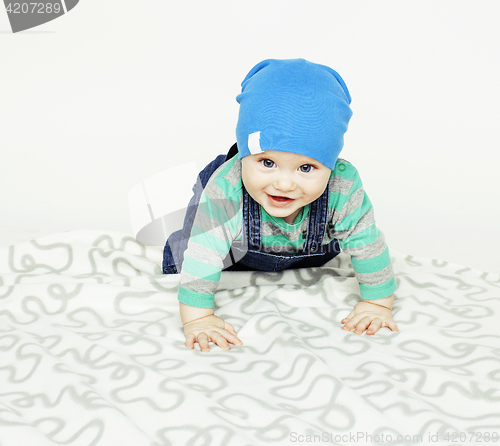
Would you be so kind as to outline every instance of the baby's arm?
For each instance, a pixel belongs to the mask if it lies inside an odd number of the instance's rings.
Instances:
[[[355,329],[355,334],[361,334],[366,330],[367,334],[374,334],[382,327],[388,327],[394,331],[399,330],[392,316],[392,305],[395,291],[397,286],[392,268],[390,255],[383,235],[377,227],[375,223],[373,207],[365,192],[357,170],[349,163],[343,160],[334,171],[334,183],[332,189],[339,192],[331,195],[332,202],[330,206],[340,211],[333,213],[330,225],[334,230],[330,232],[330,238],[338,238],[341,249],[351,256],[351,262],[359,284],[362,301],[357,304],[346,318],[342,319],[343,329],[348,330]],[[348,193],[341,192],[349,187]],[[341,172],[340,166],[345,166]]]
[[[211,308],[201,308],[189,306],[179,302],[181,319],[184,327],[184,332],[186,339],[185,345],[189,348],[194,349],[194,342],[198,342],[201,351],[209,351],[209,342],[210,340],[216,344],[224,350],[230,350],[229,342],[235,345],[243,345],[242,341],[237,337],[234,327],[219,317],[214,315],[214,310]]]
[[[373,335],[382,327],[387,327],[394,331],[399,331],[398,327],[393,319],[392,312],[392,307],[394,294],[385,298],[369,300],[362,299],[362,301],[357,304],[346,318],[342,319],[341,323],[345,324],[342,328],[349,331],[354,328],[356,334],[361,334],[366,330],[367,335]]]
[[[209,342],[212,341],[224,350],[230,350],[229,343],[241,345],[233,326],[214,314],[214,296],[218,286],[225,257],[229,254],[232,243],[242,234],[242,189],[235,188],[233,184],[226,179],[227,169],[234,169],[235,162],[228,164],[212,174],[201,195],[191,231],[188,245],[184,255],[179,282],[178,298],[180,305],[180,312],[186,339],[185,346],[192,349],[197,341],[202,351],[209,351]],[[237,169],[231,174],[237,177]]]

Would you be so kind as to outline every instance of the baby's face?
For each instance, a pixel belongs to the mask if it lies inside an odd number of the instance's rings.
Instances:
[[[264,151],[264,152],[242,158],[242,181],[250,196],[264,208],[270,215],[282,218],[291,225],[302,207],[312,202],[321,196],[327,185],[331,173],[330,169],[312,158],[287,152],[273,151]]]

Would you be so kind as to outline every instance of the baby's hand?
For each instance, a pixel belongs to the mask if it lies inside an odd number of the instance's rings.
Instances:
[[[381,306],[363,301],[355,305],[353,309],[347,317],[341,320],[341,323],[345,324],[342,328],[349,331],[355,328],[355,334],[361,334],[366,330],[367,335],[373,335],[382,327],[387,327],[394,331],[399,331],[397,325],[393,319],[392,312],[389,308],[385,308]]]
[[[212,341],[224,350],[229,350],[230,348],[228,341],[235,345],[243,345],[242,341],[237,337],[234,327],[230,324],[226,322],[221,318],[215,315],[211,315],[194,321],[186,323],[184,326],[184,332],[186,339],[185,346],[192,349],[194,348],[194,343],[198,342],[201,351],[205,352],[209,352],[209,341]]]

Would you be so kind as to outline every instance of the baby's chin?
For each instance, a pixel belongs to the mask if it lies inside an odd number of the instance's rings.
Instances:
[[[282,209],[270,208],[266,206],[261,206],[265,209],[268,214],[274,217],[279,217],[284,219],[294,214],[296,214],[297,215],[302,207],[298,208],[298,209],[294,207],[293,209]]]

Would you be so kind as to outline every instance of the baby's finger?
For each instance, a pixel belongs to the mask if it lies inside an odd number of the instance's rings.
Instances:
[[[359,315],[352,316],[345,324],[342,328],[345,330],[349,330],[349,331],[353,329],[363,317],[363,316]]]
[[[350,321],[354,315],[354,311],[351,311],[345,318],[341,320],[341,323],[346,323]]]
[[[196,338],[194,334],[191,333],[186,336],[186,340],[185,345],[187,348],[193,349]]]
[[[382,326],[382,322],[381,320],[377,318],[372,321],[366,331],[367,335],[372,335],[376,333],[381,327]]]
[[[230,347],[225,337],[219,333],[214,331],[210,336],[211,340],[221,348],[224,350],[228,350],[231,348]]]
[[[208,337],[206,333],[203,332],[198,334],[197,339],[199,345],[202,352],[208,352],[209,350],[209,344]]]
[[[225,324],[224,329],[228,330],[231,333],[236,336],[236,332],[234,328],[231,323],[225,322]]]
[[[392,331],[399,331],[399,329],[395,321],[391,319],[389,320],[387,320],[384,325],[385,326],[389,327]]]
[[[243,345],[243,342],[234,334],[226,330],[220,330],[222,331],[218,332],[224,336],[226,340],[235,345]]]
[[[359,334],[363,333],[373,320],[366,316],[365,316],[356,324],[355,331],[353,331],[357,334]]]

